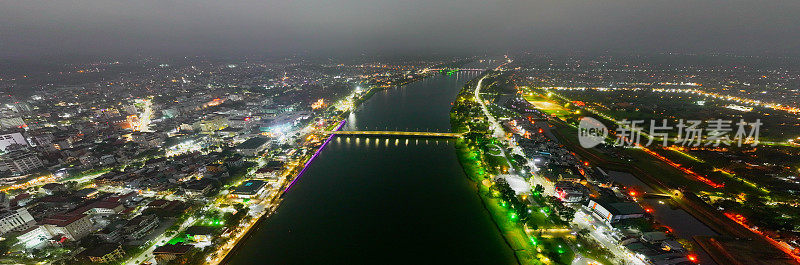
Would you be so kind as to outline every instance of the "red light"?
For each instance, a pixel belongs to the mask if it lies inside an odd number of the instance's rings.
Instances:
[[[584,162],[585,167],[586,166],[589,166],[589,162]]]
[[[649,208],[646,208],[645,211],[649,213],[651,213],[653,210]]]
[[[630,196],[635,196],[638,194],[634,191],[631,191],[629,192]]]
[[[687,256],[688,259],[693,262],[697,262],[697,256],[693,254],[691,254]]]
[[[540,128],[538,131],[539,133],[543,133],[543,129]]]

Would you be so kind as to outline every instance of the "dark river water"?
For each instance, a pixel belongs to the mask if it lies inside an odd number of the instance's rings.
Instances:
[[[409,264],[413,263],[480,264],[516,264],[513,252],[504,241],[470,182],[464,174],[457,160],[451,140],[440,139],[337,136],[322,152],[305,174],[287,194],[275,214],[263,222],[233,255],[228,264]],[[450,76],[438,75],[404,86],[377,93],[350,116],[344,130],[367,130],[384,129],[449,131],[449,108],[457,93],[464,83],[478,76],[478,72],[461,72]]]

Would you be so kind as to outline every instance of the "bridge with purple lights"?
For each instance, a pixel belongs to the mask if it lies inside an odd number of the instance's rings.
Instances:
[[[421,137],[451,138],[456,138],[463,137],[461,133],[434,132],[424,132],[402,131],[324,131],[320,133],[331,135],[348,135],[371,136],[398,136]]]

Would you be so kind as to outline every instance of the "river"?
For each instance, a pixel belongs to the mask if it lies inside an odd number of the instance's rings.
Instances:
[[[288,193],[275,213],[261,224],[229,260],[229,264],[398,264],[423,263],[472,264],[516,264],[516,259],[484,208],[473,184],[469,182],[457,160],[452,140],[442,139],[336,136],[319,155],[304,175]],[[478,76],[478,72],[460,72],[450,76],[438,75],[403,86],[376,93],[348,118],[344,130],[371,130],[382,129],[449,131],[449,109],[456,95],[464,83]]]

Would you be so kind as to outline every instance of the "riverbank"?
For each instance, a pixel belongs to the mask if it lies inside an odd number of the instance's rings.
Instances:
[[[498,230],[503,236],[504,241],[514,252],[518,264],[540,264],[531,250],[533,246],[522,228],[515,225],[510,225],[511,221],[508,217],[509,211],[503,207],[497,199],[492,197],[490,188],[484,184],[480,173],[480,166],[475,164],[474,160],[469,158],[471,152],[462,139],[456,139],[455,148],[459,163],[482,202],[484,210],[490,215],[493,222]]]
[[[451,110],[451,128],[453,132],[465,133],[465,137],[456,140],[455,149],[459,162],[470,182],[474,184],[485,209],[489,214],[498,230],[502,234],[507,245],[513,250],[519,264],[571,264],[575,257],[573,246],[564,239],[575,237],[571,235],[555,236],[551,232],[557,230],[562,230],[563,226],[554,220],[549,207],[541,206],[545,203],[538,193],[533,195],[518,195],[510,194],[492,178],[513,165],[503,156],[496,156],[499,142],[488,137],[491,133],[488,125],[472,122],[479,116],[472,89],[481,83],[471,82],[463,87]]]

